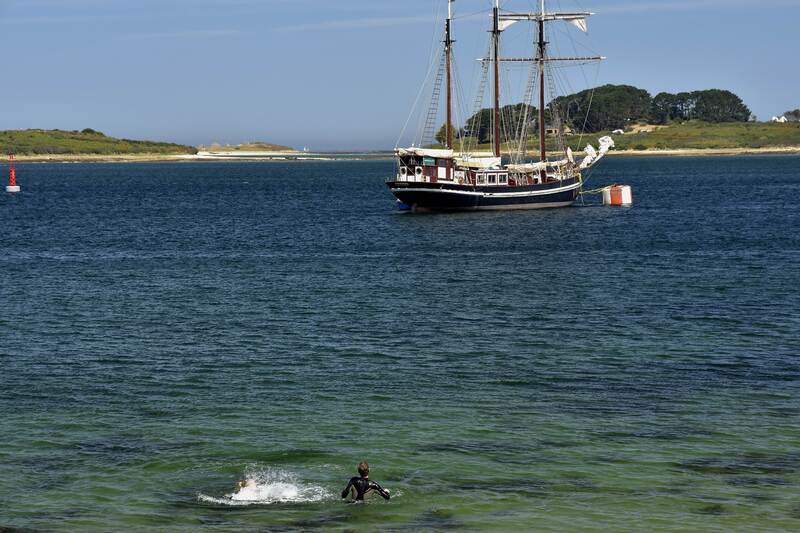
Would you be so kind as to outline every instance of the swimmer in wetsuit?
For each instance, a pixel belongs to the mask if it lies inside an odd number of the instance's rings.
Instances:
[[[360,477],[355,477],[351,478],[347,486],[342,493],[342,499],[347,497],[351,490],[355,492],[355,501],[363,501],[366,495],[371,492],[375,491],[386,500],[390,499],[389,491],[384,489],[376,482],[369,480],[369,466],[367,462],[362,462],[357,466]]]

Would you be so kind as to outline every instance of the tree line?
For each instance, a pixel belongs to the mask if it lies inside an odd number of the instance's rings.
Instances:
[[[794,110],[785,112],[782,116],[785,116],[789,122],[796,122],[794,123],[800,122],[800,109],[796,109]]]
[[[629,123],[642,122],[662,125],[693,120],[715,123],[732,122],[749,122],[753,116],[740,97],[730,91],[717,89],[672,94],[664,92],[652,97],[648,91],[627,85],[606,85],[554,99],[545,113],[545,122],[550,126],[552,108],[556,109],[562,122],[574,130],[592,133],[625,128]],[[538,111],[536,107],[524,104],[514,104],[501,108],[504,137],[515,137],[521,123],[532,134],[538,130]],[[457,131],[459,136],[476,138],[481,143],[488,143],[491,139],[492,109],[482,109],[467,120],[465,126]],[[447,133],[444,125],[436,135],[436,140],[443,143]]]

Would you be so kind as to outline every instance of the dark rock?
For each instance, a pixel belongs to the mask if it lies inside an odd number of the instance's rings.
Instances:
[[[713,515],[721,515],[727,513],[726,509],[720,504],[713,504],[702,507],[697,511],[702,514]]]

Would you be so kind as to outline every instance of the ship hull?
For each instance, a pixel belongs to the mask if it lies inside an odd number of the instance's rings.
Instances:
[[[475,187],[463,185],[436,183],[393,181],[387,182],[387,186],[399,201],[411,207],[412,211],[466,211],[535,209],[569,207],[577,200],[581,185],[580,178],[574,178],[557,182],[530,186],[510,187]]]

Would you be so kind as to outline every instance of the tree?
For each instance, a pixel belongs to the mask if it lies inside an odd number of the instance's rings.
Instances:
[[[594,89],[586,90],[570,96],[555,99],[553,105],[561,112],[565,122],[569,124],[575,129],[580,131],[595,132],[612,129],[623,128],[628,122],[647,119],[650,115],[652,97],[647,91],[626,85],[606,85]]]
[[[538,114],[537,108],[527,104],[519,103],[505,106],[501,108],[501,134],[504,138],[512,138],[517,136],[521,127],[529,132],[535,124]],[[491,142],[493,134],[494,108],[484,108],[467,120],[464,128],[459,134],[464,137],[475,137],[479,143],[484,144]],[[440,134],[446,135],[443,124]],[[439,133],[436,139],[439,140]]]
[[[652,100],[650,114],[650,119],[653,123],[663,125],[668,123],[676,118],[678,114],[678,100],[677,96],[666,92],[663,92],[656,95]]]
[[[467,120],[463,134],[466,137],[473,137],[477,139],[479,143],[488,143],[491,139],[492,133],[493,109],[482,109]]]
[[[786,112],[782,115],[786,117],[788,121],[793,122],[800,122],[800,109],[794,109],[796,110]]]
[[[749,120],[751,113],[750,109],[743,103],[742,99],[730,91],[716,89],[694,92],[694,118],[704,121],[713,123],[734,122],[746,122]]]
[[[653,122],[659,124],[665,124],[675,121],[698,120],[715,123],[728,122],[746,122],[751,120],[752,113],[739,97],[730,91],[715,89],[701,91],[685,92],[676,94],[660,93],[652,100],[650,117]]]
[[[438,143],[442,145],[445,145],[447,141],[447,125],[443,124],[436,134],[435,138]],[[455,138],[457,134],[457,130],[453,130],[453,138]]]
[[[537,108],[528,104],[521,103],[513,105],[508,105],[501,108],[501,129],[503,137],[516,138],[519,133],[526,133],[531,131],[537,123],[538,117],[538,112]]]

